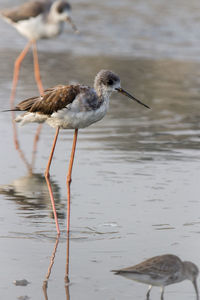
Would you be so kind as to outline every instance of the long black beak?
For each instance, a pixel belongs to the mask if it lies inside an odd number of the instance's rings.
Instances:
[[[66,19],[67,22],[71,24],[72,28],[74,31],[74,32],[78,34],[79,32],[79,31],[73,21],[71,17],[69,15]]]
[[[149,109],[150,109],[150,107],[143,103],[142,102],[131,95],[123,89],[121,88],[115,88],[118,92],[126,96],[142,105]]]
[[[193,281],[191,282],[193,283],[196,294],[197,298],[196,296],[196,299],[199,300],[199,296],[197,284],[196,279]]]

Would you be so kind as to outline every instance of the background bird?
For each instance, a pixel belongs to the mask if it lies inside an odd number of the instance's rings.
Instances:
[[[67,1],[58,0],[54,2],[42,0],[38,1],[32,1],[25,3],[20,6],[9,9],[2,10],[0,13],[3,19],[4,19],[9,23],[22,35],[26,37],[29,41],[15,61],[11,94],[10,99],[10,108],[14,108],[14,102],[17,84],[19,76],[20,66],[30,47],[32,46],[34,65],[34,70],[35,78],[40,94],[43,94],[43,87],[41,79],[37,51],[36,41],[40,39],[53,38],[62,32],[64,22],[69,22],[72,26],[73,30],[77,33],[78,31],[70,16],[71,6]],[[13,124],[13,134],[15,147],[19,152],[20,156],[27,166],[27,163],[24,155],[20,148],[16,128]],[[35,136],[33,150],[33,157],[31,167],[28,163],[28,168],[32,173],[33,164],[35,159],[34,156],[41,129],[41,126],[39,126]],[[12,113],[12,119],[14,120],[16,114]]]
[[[1,11],[1,16],[9,23],[22,35],[26,37],[29,41],[27,45],[23,50],[15,62],[15,66],[14,70],[11,103],[11,109],[12,107],[15,94],[15,90],[18,78],[19,71],[20,65],[22,61],[27,53],[32,44],[33,49],[34,67],[35,73],[35,77],[38,87],[40,94],[44,93],[40,76],[38,59],[37,52],[36,41],[40,39],[52,38],[61,33],[63,26],[64,22],[69,22],[76,33],[78,31],[70,16],[71,7],[69,3],[65,1],[58,0],[54,2],[42,0],[39,1],[31,1],[15,8],[7,9]]]

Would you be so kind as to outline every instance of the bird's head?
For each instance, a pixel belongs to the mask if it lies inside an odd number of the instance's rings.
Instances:
[[[106,94],[110,95],[113,92],[117,92],[122,94],[126,96],[144,106],[148,108],[150,108],[145,104],[140,101],[124,90],[121,86],[120,77],[111,71],[107,70],[101,70],[96,76],[95,78],[94,85],[95,90],[100,94]]]
[[[199,270],[197,266],[193,263],[189,261],[184,261],[184,268],[185,278],[192,281],[193,285],[194,285],[195,291],[197,295],[198,300],[199,299],[198,296],[199,298],[198,294],[199,295],[198,291],[197,282],[197,278],[199,274]]]
[[[54,2],[52,6],[52,10],[54,14],[54,18],[56,18],[58,22],[67,22],[71,25],[73,30],[77,33],[78,33],[78,30],[71,17],[71,5],[66,1],[58,0]]]

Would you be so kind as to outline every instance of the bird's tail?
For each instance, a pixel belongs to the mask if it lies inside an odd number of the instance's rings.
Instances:
[[[31,97],[33,98],[29,98],[20,102],[17,106],[12,109],[7,109],[0,112],[18,111],[28,111],[38,99],[38,97]]]
[[[13,109],[16,111],[26,111],[30,110],[33,105],[34,105],[37,100],[38,102],[38,97],[31,97],[33,98],[29,98],[22,101]]]
[[[16,111],[20,111],[18,109],[14,108],[12,109],[3,110],[0,112],[5,112]]]
[[[111,270],[111,273],[112,271],[115,275],[120,274],[120,270]]]

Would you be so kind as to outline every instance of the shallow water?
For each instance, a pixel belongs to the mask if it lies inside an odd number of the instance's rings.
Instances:
[[[91,1],[78,1],[74,2],[74,16],[77,9],[77,19],[87,38],[68,37],[74,41],[75,54],[71,53],[69,43],[64,44],[64,34],[54,41],[41,42],[39,56],[44,87],[52,86],[58,83],[77,82],[92,84],[95,74],[102,68],[112,69],[120,75],[123,87],[152,108],[150,111],[122,96],[112,95],[109,114],[101,121],[84,130],[80,129],[73,173],[72,192],[70,255],[70,286],[65,289],[66,234],[66,176],[73,135],[73,131],[61,131],[51,171],[51,178],[62,232],[47,289],[48,299],[85,299],[90,300],[145,299],[147,286],[113,275],[110,270],[135,264],[151,256],[167,253],[175,254],[186,260],[190,260],[199,265],[200,227],[199,179],[200,175],[199,147],[200,143],[199,102],[199,87],[200,65],[195,50],[199,49],[198,33],[194,29],[199,20],[196,14],[198,2],[174,1],[174,7],[165,4],[165,9],[161,10],[161,2],[154,0],[142,5],[140,1],[125,1],[117,3],[113,1],[103,4],[96,2],[91,9]],[[31,178],[13,145],[11,117],[9,113],[0,113],[1,149],[0,172],[0,236],[1,250],[0,261],[2,272],[0,284],[0,294],[2,299],[27,299],[47,299],[42,288],[56,241],[56,230],[52,214],[48,192],[43,175],[51,147],[54,131],[46,125],[43,128],[35,163],[35,173]],[[9,42],[10,37],[15,38],[15,33],[8,25],[1,22],[0,31],[7,33],[2,37],[0,55],[0,100],[1,110],[9,107],[8,101],[10,92],[13,62],[24,42],[23,38]],[[23,64],[17,93],[16,102],[37,93],[32,73],[32,58],[30,53]],[[166,288],[165,299],[177,300],[196,299],[191,283],[185,282]],[[20,144],[30,162],[32,146],[36,125],[32,124],[19,128]],[[122,26],[135,25],[135,30],[119,36],[120,23],[114,24],[113,5],[116,12],[121,6]],[[99,38],[93,48],[86,46],[99,37],[108,42],[112,33],[116,42],[112,56],[108,43],[101,48]],[[12,281],[25,279],[30,283],[26,286],[15,286]],[[139,51],[131,54],[131,39],[138,43]],[[152,290],[152,299],[159,299],[160,290],[156,288]],[[157,39],[159,53],[150,49]],[[173,23],[173,36],[167,33]],[[145,40],[141,27],[149,34]],[[169,50],[172,40],[176,50]],[[137,18],[130,17],[133,11],[137,14]],[[44,51],[51,45],[51,52]],[[180,31],[185,29],[185,34],[180,35]],[[67,52],[62,49],[66,44]],[[91,26],[92,20],[97,26]],[[109,22],[114,25],[110,29]],[[186,48],[184,42],[189,41]],[[84,26],[85,18],[88,23]],[[124,51],[119,55],[123,47]]]
[[[69,25],[65,27],[64,34],[54,40],[44,41],[40,42],[40,47],[44,50],[48,49],[55,52],[60,51],[67,51],[77,55],[85,56],[90,55],[94,56],[99,55],[119,55],[125,57],[129,56],[133,57],[163,58],[163,57],[180,59],[199,60],[199,46],[200,34],[199,30],[200,20],[199,14],[200,4],[199,0],[190,0],[190,3],[186,0],[163,1],[159,0],[150,0],[146,1],[136,0],[125,0],[121,1],[111,0],[107,1],[89,0],[72,0],[72,16],[80,31],[80,35],[74,35]],[[12,28],[8,29],[8,23],[0,22],[0,35],[3,36],[3,45],[7,48],[14,48],[10,41],[15,40],[15,46],[20,50],[24,45],[24,39],[18,36]],[[1,0],[0,9],[26,2],[21,0]]]

